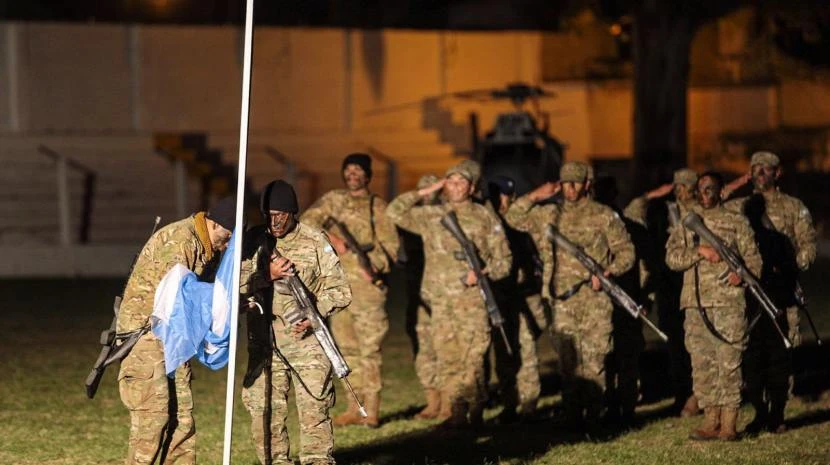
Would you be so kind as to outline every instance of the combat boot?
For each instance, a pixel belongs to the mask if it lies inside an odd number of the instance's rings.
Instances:
[[[766,428],[768,421],[768,411],[767,404],[761,399],[755,399],[750,402],[752,405],[755,412],[755,415],[752,421],[746,426],[745,431],[749,434],[757,434]]]
[[[462,401],[456,401],[451,403],[451,414],[449,418],[442,422],[438,427],[442,429],[458,429],[467,427],[469,424],[467,415],[468,413],[468,406],[466,402]]]
[[[358,405],[353,396],[347,396],[348,404],[345,412],[339,415],[332,420],[333,425],[335,426],[358,425],[363,423],[363,418],[360,414]]]
[[[683,418],[687,418],[699,415],[700,414],[700,410],[696,396],[693,394],[689,397],[688,397],[679,415]]]
[[[380,426],[379,413],[379,408],[380,398],[379,393],[364,393],[364,403],[368,416],[363,419],[363,424],[370,428],[376,428]]]
[[[704,419],[701,427],[691,432],[689,438],[693,440],[703,441],[717,439],[720,428],[721,416],[721,407],[712,406],[704,409]]]
[[[717,435],[718,439],[725,441],[733,441],[737,440],[737,433],[736,429],[738,413],[738,409],[735,407],[721,407],[720,424],[720,430]]]
[[[479,401],[474,403],[470,405],[469,412],[469,424],[474,427],[479,427],[483,425],[483,421],[484,403]]]
[[[773,400],[771,403],[767,426],[769,432],[776,434],[786,432],[787,428],[784,422],[784,412],[786,401]]]
[[[427,400],[427,404],[425,408],[415,415],[415,419],[434,419],[439,416],[441,409],[441,395],[439,391],[435,389],[427,389],[425,393]]]

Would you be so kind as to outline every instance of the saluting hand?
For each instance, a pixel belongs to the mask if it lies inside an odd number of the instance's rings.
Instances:
[[[674,187],[674,185],[670,183],[661,186],[646,193],[646,199],[651,200],[664,197],[671,193]]]
[[[430,185],[420,189],[417,191],[419,196],[423,197],[427,197],[443,188],[445,183],[446,178],[443,178]]]
[[[529,197],[535,202],[543,201],[557,194],[561,189],[561,182],[547,182],[538,187],[529,193]]]

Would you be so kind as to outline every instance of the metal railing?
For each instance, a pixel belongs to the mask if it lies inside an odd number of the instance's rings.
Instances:
[[[57,201],[59,225],[59,241],[62,246],[68,246],[72,244],[69,182],[68,177],[70,167],[84,174],[82,201],[82,206],[78,228],[78,242],[84,244],[89,242],[90,229],[93,207],[93,202],[97,173],[91,168],[44,145],[39,145],[37,149],[39,153],[53,159],[56,163]]]

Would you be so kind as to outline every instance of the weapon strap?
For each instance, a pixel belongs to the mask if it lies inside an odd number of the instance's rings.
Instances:
[[[713,323],[708,316],[706,310],[702,305],[700,293],[699,262],[694,264],[695,288],[695,296],[697,305],[697,309],[701,317],[704,324],[711,334],[717,339],[727,344],[732,345],[740,344],[748,339],[749,331],[746,332],[742,338],[732,341],[728,339],[716,329]]]
[[[382,251],[386,256],[390,266],[395,263],[393,259],[392,261],[392,256],[386,249],[382,241],[376,240],[375,216],[374,211],[374,204],[376,196],[373,192],[370,196],[370,217],[369,215],[370,222],[370,226],[372,237],[372,244],[377,243],[380,247]]]
[[[591,280],[590,275],[589,277],[579,281],[573,286],[566,291],[559,295],[555,295],[555,299],[565,301],[577,294],[583,285],[587,284]]]

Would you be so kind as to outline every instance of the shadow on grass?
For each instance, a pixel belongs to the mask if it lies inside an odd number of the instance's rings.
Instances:
[[[830,409],[820,409],[822,410],[817,410],[805,412],[795,417],[786,420],[787,427],[792,430],[806,427],[830,421]]]

